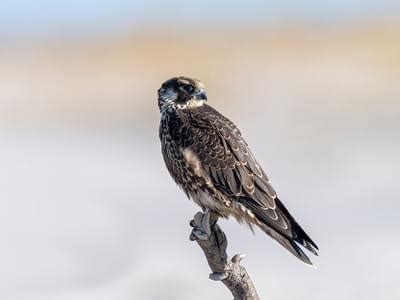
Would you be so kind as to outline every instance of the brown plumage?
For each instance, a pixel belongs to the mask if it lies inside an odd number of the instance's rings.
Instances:
[[[278,197],[263,169],[260,167],[235,124],[205,103],[207,99],[204,90],[204,86],[200,81],[185,77],[175,77],[163,83],[158,92],[158,102],[161,114],[161,118],[159,134],[165,163],[173,179],[184,190],[186,194],[204,210],[212,211],[225,218],[233,216],[240,222],[245,222],[250,225],[256,225],[305,263],[313,264],[301,249],[300,245],[316,255],[318,247],[304,231],[288,211]]]

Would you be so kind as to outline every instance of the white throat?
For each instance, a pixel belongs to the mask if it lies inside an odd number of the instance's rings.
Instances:
[[[187,109],[199,107],[204,105],[206,101],[204,100],[198,100],[192,99],[183,104],[177,104],[174,99],[162,97],[160,103],[160,111],[162,115],[165,112],[170,109]]]
[[[181,109],[193,108],[203,106],[205,102],[205,100],[198,100],[192,99],[183,104],[177,104],[177,107]]]

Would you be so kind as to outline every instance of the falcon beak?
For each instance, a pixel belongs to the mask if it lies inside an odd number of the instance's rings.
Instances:
[[[200,90],[200,91],[194,94],[193,93],[193,98],[197,100],[202,100],[207,101],[207,96],[204,90]]]

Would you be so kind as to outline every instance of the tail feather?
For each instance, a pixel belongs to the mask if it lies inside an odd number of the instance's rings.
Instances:
[[[262,230],[274,239],[285,248],[300,260],[309,265],[312,265],[312,263],[308,256],[307,256],[298,244],[298,243],[293,240],[286,237],[274,230],[273,230],[263,224],[259,226]]]
[[[309,243],[305,241],[303,241],[302,246],[306,248],[307,250],[311,252],[315,255],[318,256],[318,254],[317,249],[316,249]]]
[[[296,221],[279,199],[275,199],[276,203],[275,213],[277,217],[275,218],[271,218],[271,214],[266,212],[268,211],[247,197],[244,201],[239,201],[253,212],[259,222],[258,226],[266,233],[278,242],[300,260],[307,264],[312,265],[312,263],[301,247],[303,247],[315,255],[318,255],[317,251],[318,247]],[[281,226],[283,220],[283,224],[288,226]]]
[[[295,240],[301,244],[315,255],[318,255],[316,251],[316,250],[320,250],[316,244],[309,236],[301,227],[283,204],[279,199],[276,199],[277,206],[280,211],[288,218],[293,227],[293,231],[296,233],[294,241]]]

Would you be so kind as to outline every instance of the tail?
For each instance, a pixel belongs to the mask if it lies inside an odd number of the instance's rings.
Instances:
[[[303,247],[315,255],[318,255],[319,248],[314,242],[295,220],[283,204],[278,198],[275,199],[276,205],[275,209],[267,209],[261,206],[251,198],[245,197],[241,197],[240,202],[247,208],[253,212],[258,221],[258,225],[263,231],[269,235],[299,259],[309,265],[313,264],[301,248]]]

